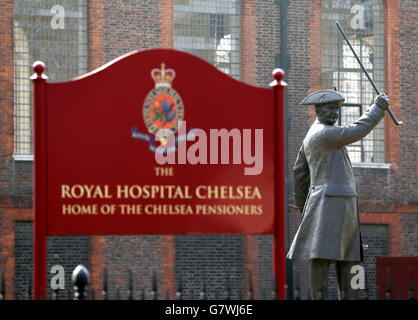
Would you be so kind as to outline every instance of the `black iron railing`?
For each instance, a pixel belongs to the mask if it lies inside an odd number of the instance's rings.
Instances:
[[[73,296],[64,296],[63,290],[57,289],[53,290],[51,298],[55,300],[71,299],[76,300],[94,300],[98,298],[94,295],[94,290],[90,290],[91,284],[90,274],[86,267],[79,265],[74,270],[72,274]],[[153,272],[151,278],[151,288],[148,293],[143,287],[139,292],[139,299],[146,300],[148,296],[152,300],[170,300],[168,290],[164,294],[158,287],[157,274]],[[409,273],[408,293],[407,297],[403,297],[402,288],[401,286],[397,295],[397,300],[415,300],[414,277],[411,269]],[[217,287],[214,291],[214,296],[215,300],[232,300],[232,291],[229,278],[222,293]],[[390,269],[386,269],[386,290],[384,294],[384,300],[393,300],[391,277]],[[274,300],[277,296],[277,290],[275,285],[275,281],[273,281],[272,289],[264,292],[258,292],[258,297],[263,300]],[[193,296],[192,300],[208,300],[208,289],[206,280],[204,276],[198,296]],[[105,268],[103,275],[103,286],[101,299],[106,300],[110,299],[109,294],[108,273]],[[135,292],[135,287],[133,282],[132,271],[128,271],[128,288],[127,300],[134,300]],[[184,296],[184,287],[181,275],[176,283],[175,294],[175,300],[183,300]],[[375,293],[371,293],[365,288],[366,300],[380,300],[382,291],[378,285]],[[1,272],[0,300],[6,300],[5,272]],[[247,300],[254,300],[255,296],[253,281],[250,273],[248,285]],[[298,278],[296,276],[294,287],[293,296],[294,300],[301,300],[301,290]],[[347,284],[343,280],[341,300],[348,300],[348,294]],[[31,284],[28,280],[27,289],[27,299],[29,300],[33,297]],[[319,293],[319,299],[324,300],[324,288],[320,284]],[[121,295],[119,289],[117,289],[113,300],[121,300]],[[238,299],[243,300],[242,293],[238,295]],[[288,292],[287,297],[290,297]],[[357,299],[355,294],[354,299]],[[40,298],[45,300],[45,297]]]

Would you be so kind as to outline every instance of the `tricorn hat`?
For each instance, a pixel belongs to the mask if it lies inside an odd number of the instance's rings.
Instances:
[[[322,90],[314,92],[306,97],[300,104],[303,105],[316,105],[333,102],[341,102],[345,101],[345,99],[342,94],[338,91],[330,90]]]

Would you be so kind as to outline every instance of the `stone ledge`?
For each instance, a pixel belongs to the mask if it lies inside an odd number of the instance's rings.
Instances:
[[[354,163],[353,161],[352,166],[354,168],[366,168],[379,169],[383,169],[387,170],[390,169],[391,165],[390,163],[376,163],[358,162]]]
[[[32,161],[34,160],[34,156],[32,155],[25,155],[17,154],[13,154],[12,156],[15,161]]]

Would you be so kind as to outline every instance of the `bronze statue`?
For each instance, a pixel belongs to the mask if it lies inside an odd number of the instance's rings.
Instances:
[[[345,126],[334,126],[338,118],[339,109],[345,99],[339,91],[321,90],[311,94],[302,101],[301,105],[315,105],[317,118],[304,139],[294,166],[294,194],[296,206],[302,213],[302,219],[287,256],[291,260],[309,260],[311,264],[311,277],[310,282],[312,299],[318,299],[321,285],[324,299],[328,297],[327,279],[330,264],[335,262],[337,278],[338,298],[342,298],[344,287],[351,294],[349,279],[351,267],[356,263],[363,261],[362,245],[359,224],[359,216],[357,204],[357,195],[352,167],[345,146],[363,138],[376,126],[383,117],[389,105],[389,98],[383,93],[377,96],[367,112],[351,125]]]

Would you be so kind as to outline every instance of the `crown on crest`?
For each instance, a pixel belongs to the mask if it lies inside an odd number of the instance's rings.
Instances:
[[[165,69],[165,63],[161,63],[161,69],[156,68],[151,70],[151,77],[154,79],[156,88],[157,87],[162,86],[168,86],[170,87],[172,82],[175,77],[175,71],[172,69]]]

